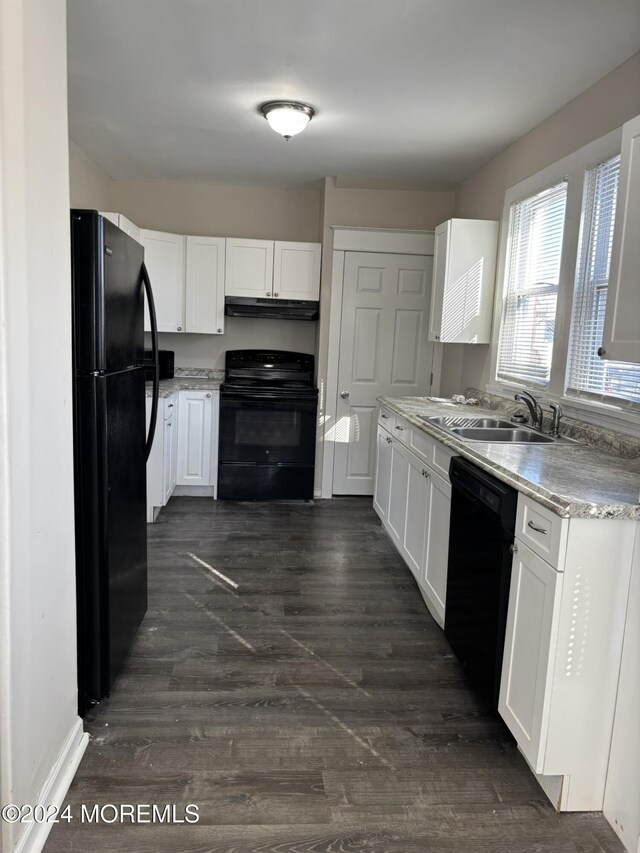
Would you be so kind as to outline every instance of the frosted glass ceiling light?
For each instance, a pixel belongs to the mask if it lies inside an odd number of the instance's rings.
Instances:
[[[315,113],[313,107],[299,102],[287,101],[271,101],[260,105],[260,111],[273,130],[282,135],[288,141],[293,136],[303,131]]]

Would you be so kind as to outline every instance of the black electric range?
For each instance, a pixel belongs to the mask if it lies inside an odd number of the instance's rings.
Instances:
[[[218,499],[237,500],[311,499],[313,495],[318,390],[314,383],[314,357],[308,354],[274,350],[230,350],[225,355],[225,380],[221,387],[218,478]]]

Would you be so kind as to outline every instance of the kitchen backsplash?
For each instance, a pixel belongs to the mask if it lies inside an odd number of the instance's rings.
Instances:
[[[575,439],[582,443],[614,453],[623,458],[634,459],[640,457],[640,438],[592,424],[564,415],[561,421],[560,432],[570,438]],[[524,405],[471,387],[465,390],[465,396],[476,398],[482,407],[498,411],[510,416],[517,412],[528,414]]]

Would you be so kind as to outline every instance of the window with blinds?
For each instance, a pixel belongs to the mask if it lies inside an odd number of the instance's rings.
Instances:
[[[565,218],[567,183],[563,181],[512,205],[510,211],[506,272],[497,363],[497,378],[546,388],[549,383]]]
[[[574,296],[568,363],[567,393],[601,399],[614,398],[640,403],[640,365],[603,360],[596,353],[602,342],[619,176],[620,157],[617,156],[587,171],[586,177]]]

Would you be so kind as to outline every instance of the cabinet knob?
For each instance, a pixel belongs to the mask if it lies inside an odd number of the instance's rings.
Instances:
[[[606,355],[606,350],[603,346],[599,347],[597,351],[597,355],[602,358],[603,357]]]
[[[438,334],[435,335],[435,340],[438,341],[440,340],[440,335]]]
[[[212,394],[211,396],[211,393],[207,393],[206,396],[207,398],[211,398]]]
[[[182,330],[182,326],[178,326],[177,329],[177,331],[181,332]]]
[[[222,328],[218,328],[217,331],[218,333],[222,333]]]
[[[273,295],[274,297],[278,297],[280,295],[276,292],[274,292]]]
[[[267,292],[266,295],[267,297],[271,297],[272,294],[269,292]]]
[[[510,553],[513,554],[517,553],[518,549],[517,543],[512,543],[514,544],[510,545]]]

